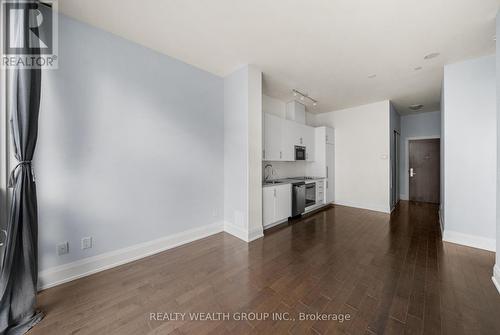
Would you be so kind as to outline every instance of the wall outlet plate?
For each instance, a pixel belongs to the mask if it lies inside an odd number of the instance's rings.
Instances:
[[[81,249],[83,250],[92,248],[92,237],[83,237],[81,240]]]
[[[69,244],[67,241],[62,243],[57,244],[57,255],[59,256],[70,253],[69,252]]]

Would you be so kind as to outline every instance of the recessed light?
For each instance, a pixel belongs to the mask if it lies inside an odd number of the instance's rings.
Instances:
[[[370,79],[372,79],[378,76],[376,74],[372,74],[367,77]]]
[[[420,110],[424,108],[424,105],[420,104],[415,104],[408,107],[411,110],[416,111]]]
[[[420,66],[414,68],[415,71],[418,71],[422,70],[422,67]]]
[[[432,59],[437,57],[441,54],[437,52],[433,52],[435,53],[431,53],[425,56],[424,55],[424,59],[429,60],[427,59]]]
[[[313,106],[317,106],[317,103],[315,102],[313,102]]]
[[[493,38],[494,41],[496,41],[496,35],[494,35]]]

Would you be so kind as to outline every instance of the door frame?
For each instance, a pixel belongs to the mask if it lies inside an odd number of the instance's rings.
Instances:
[[[433,135],[429,136],[423,136],[409,137],[405,138],[405,148],[406,152],[405,159],[405,168],[406,166],[405,174],[406,178],[405,180],[407,188],[407,197],[406,201],[410,199],[410,188],[409,171],[410,167],[409,166],[409,141],[414,140],[438,139],[440,140],[440,156],[442,155],[441,148],[441,135]],[[440,165],[440,170],[442,167],[440,163]],[[442,183],[442,181],[439,182]]]
[[[391,146],[394,142],[394,156],[392,155],[392,151],[391,149],[390,162],[390,167],[389,194],[390,192],[389,198],[390,208],[391,212],[396,208],[399,203],[401,199],[401,191],[400,193],[401,185],[400,179],[401,157],[401,140],[402,136],[400,131],[393,129],[391,136]],[[399,139],[396,144],[394,141],[395,134],[399,135]],[[394,163],[396,168],[393,171]],[[395,194],[395,198],[393,200],[393,194]],[[394,185],[393,180],[396,180]],[[392,203],[395,199],[394,204]]]

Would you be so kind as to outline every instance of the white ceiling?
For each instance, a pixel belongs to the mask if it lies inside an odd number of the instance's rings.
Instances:
[[[63,13],[223,77],[244,64],[254,64],[263,71],[265,94],[286,100],[292,99],[291,89],[296,88],[319,100],[319,105],[310,111],[325,112],[387,99],[392,100],[401,115],[410,112],[407,107],[412,104],[425,104],[425,111],[438,110],[444,64],[495,53],[495,14],[500,5],[500,0],[253,0],[85,0],[60,0],[59,7]],[[424,55],[439,51],[440,57],[424,61]],[[376,78],[368,79],[371,74],[376,74]],[[423,70],[414,71],[419,65]]]

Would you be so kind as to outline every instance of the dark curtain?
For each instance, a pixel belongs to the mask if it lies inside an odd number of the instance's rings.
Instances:
[[[39,106],[40,102],[41,76],[41,69],[13,69],[8,71],[7,82],[7,102],[10,121],[14,153],[18,162],[11,174],[10,183],[12,190],[11,203],[7,228],[7,235],[4,247],[0,278],[0,334],[24,334],[44,317],[42,313],[36,311],[37,278],[38,274],[37,259],[37,240],[38,236],[37,205],[36,189],[31,161],[34,153],[37,139]]]

